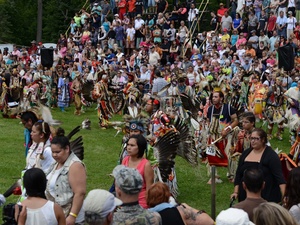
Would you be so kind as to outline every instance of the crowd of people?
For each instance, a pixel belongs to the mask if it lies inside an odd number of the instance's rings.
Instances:
[[[210,166],[228,167],[227,179],[234,184],[232,197],[240,201],[232,208],[222,211],[216,219],[216,224],[249,224],[266,225],[299,223],[299,167],[300,92],[299,15],[300,5],[293,0],[252,1],[232,0],[228,9],[221,2],[216,12],[212,11],[209,30],[198,33],[201,13],[193,0],[179,3],[175,0],[172,6],[165,0],[150,1],[136,0],[122,0],[117,2],[104,0],[92,2],[89,10],[81,9],[71,20],[68,35],[61,33],[53,53],[53,61],[42,63],[43,43],[31,42],[32,46],[19,49],[16,45],[11,53],[6,47],[0,54],[1,70],[1,108],[4,117],[15,117],[21,110],[20,119],[25,128],[26,164],[21,197],[22,211],[16,205],[16,218],[20,224],[108,224],[214,224],[213,219],[203,211],[175,201],[177,190],[174,159],[177,154],[196,166],[200,158]],[[113,114],[120,113],[125,115],[126,132],[118,165],[113,171],[114,183],[110,190],[115,196],[104,190],[93,190],[86,196],[86,166],[62,129],[51,135],[51,123],[45,118],[39,118],[31,106],[58,108],[64,113],[71,103],[75,105],[74,115],[79,116],[93,103],[97,103],[99,127],[105,130],[115,123],[110,119]],[[290,155],[278,155],[272,148],[269,141],[273,138],[292,144]],[[286,125],[291,136],[289,141],[282,137]],[[215,181],[210,179],[207,184],[223,182],[217,173]],[[255,128],[255,124],[260,121],[267,129]],[[277,132],[272,131],[277,124]]]

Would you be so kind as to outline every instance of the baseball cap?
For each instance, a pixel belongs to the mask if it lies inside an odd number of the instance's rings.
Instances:
[[[244,210],[235,208],[230,208],[226,210],[222,210],[219,214],[216,219],[216,225],[255,225],[249,219],[248,215]]]
[[[103,218],[105,217],[111,212],[118,206],[122,205],[122,201],[114,196],[113,194],[105,190],[101,189],[95,189],[90,191],[84,201],[84,202],[83,206],[86,214],[93,213],[97,214]]]
[[[115,179],[115,185],[118,187],[126,194],[132,195],[137,194],[141,191],[143,183],[143,179],[139,171],[133,168],[126,167],[123,165],[119,165],[114,168],[112,175]]]

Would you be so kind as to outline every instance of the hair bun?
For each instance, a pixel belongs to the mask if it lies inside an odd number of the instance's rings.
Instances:
[[[59,127],[56,132],[56,135],[59,136],[64,136],[65,134],[65,132],[63,128]]]

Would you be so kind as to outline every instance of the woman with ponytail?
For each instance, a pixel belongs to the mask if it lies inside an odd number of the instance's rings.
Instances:
[[[50,167],[55,161],[52,156],[52,154],[50,144],[50,140],[49,140],[51,133],[50,128],[48,123],[43,121],[39,120],[32,126],[31,135],[32,142],[33,142],[28,151],[28,153],[26,159],[26,169],[34,168],[38,168],[42,169],[45,173],[49,170]]]

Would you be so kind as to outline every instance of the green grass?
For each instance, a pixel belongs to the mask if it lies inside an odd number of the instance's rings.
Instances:
[[[73,116],[74,108],[66,108],[67,112],[63,113],[56,109],[52,110],[53,117],[62,121],[62,126],[67,133],[73,128],[78,125],[87,117],[92,121],[91,130],[81,130],[79,135],[82,135],[84,140],[85,154],[84,162],[87,169],[87,191],[97,188],[109,189],[113,181],[108,175],[112,172],[113,168],[117,165],[118,157],[121,147],[122,134],[121,133],[114,137],[117,131],[112,128],[105,130],[100,129],[98,126],[97,112],[94,105],[87,109],[85,114],[78,116]],[[4,119],[0,118],[0,146],[1,151],[0,178],[0,193],[4,193],[9,186],[16,181],[25,165],[23,126],[19,123],[20,121],[16,119]],[[204,164],[200,164],[196,167],[189,165],[183,158],[176,157],[176,168],[177,178],[180,194],[178,198],[178,202],[185,202],[195,208],[206,210],[210,215],[211,209],[211,186],[206,184],[209,178],[207,176],[207,170]],[[226,168],[218,168],[218,172],[224,182],[216,185],[216,214],[229,207],[230,197],[229,197],[233,190],[233,184],[228,181],[226,177]],[[279,141],[275,140],[271,142],[274,149],[278,147],[286,152],[289,152],[288,132],[285,130],[284,141]],[[12,196],[7,199],[7,202],[15,202],[18,197]],[[111,120],[120,120],[122,116],[118,115]],[[275,127],[274,133],[277,131]]]

